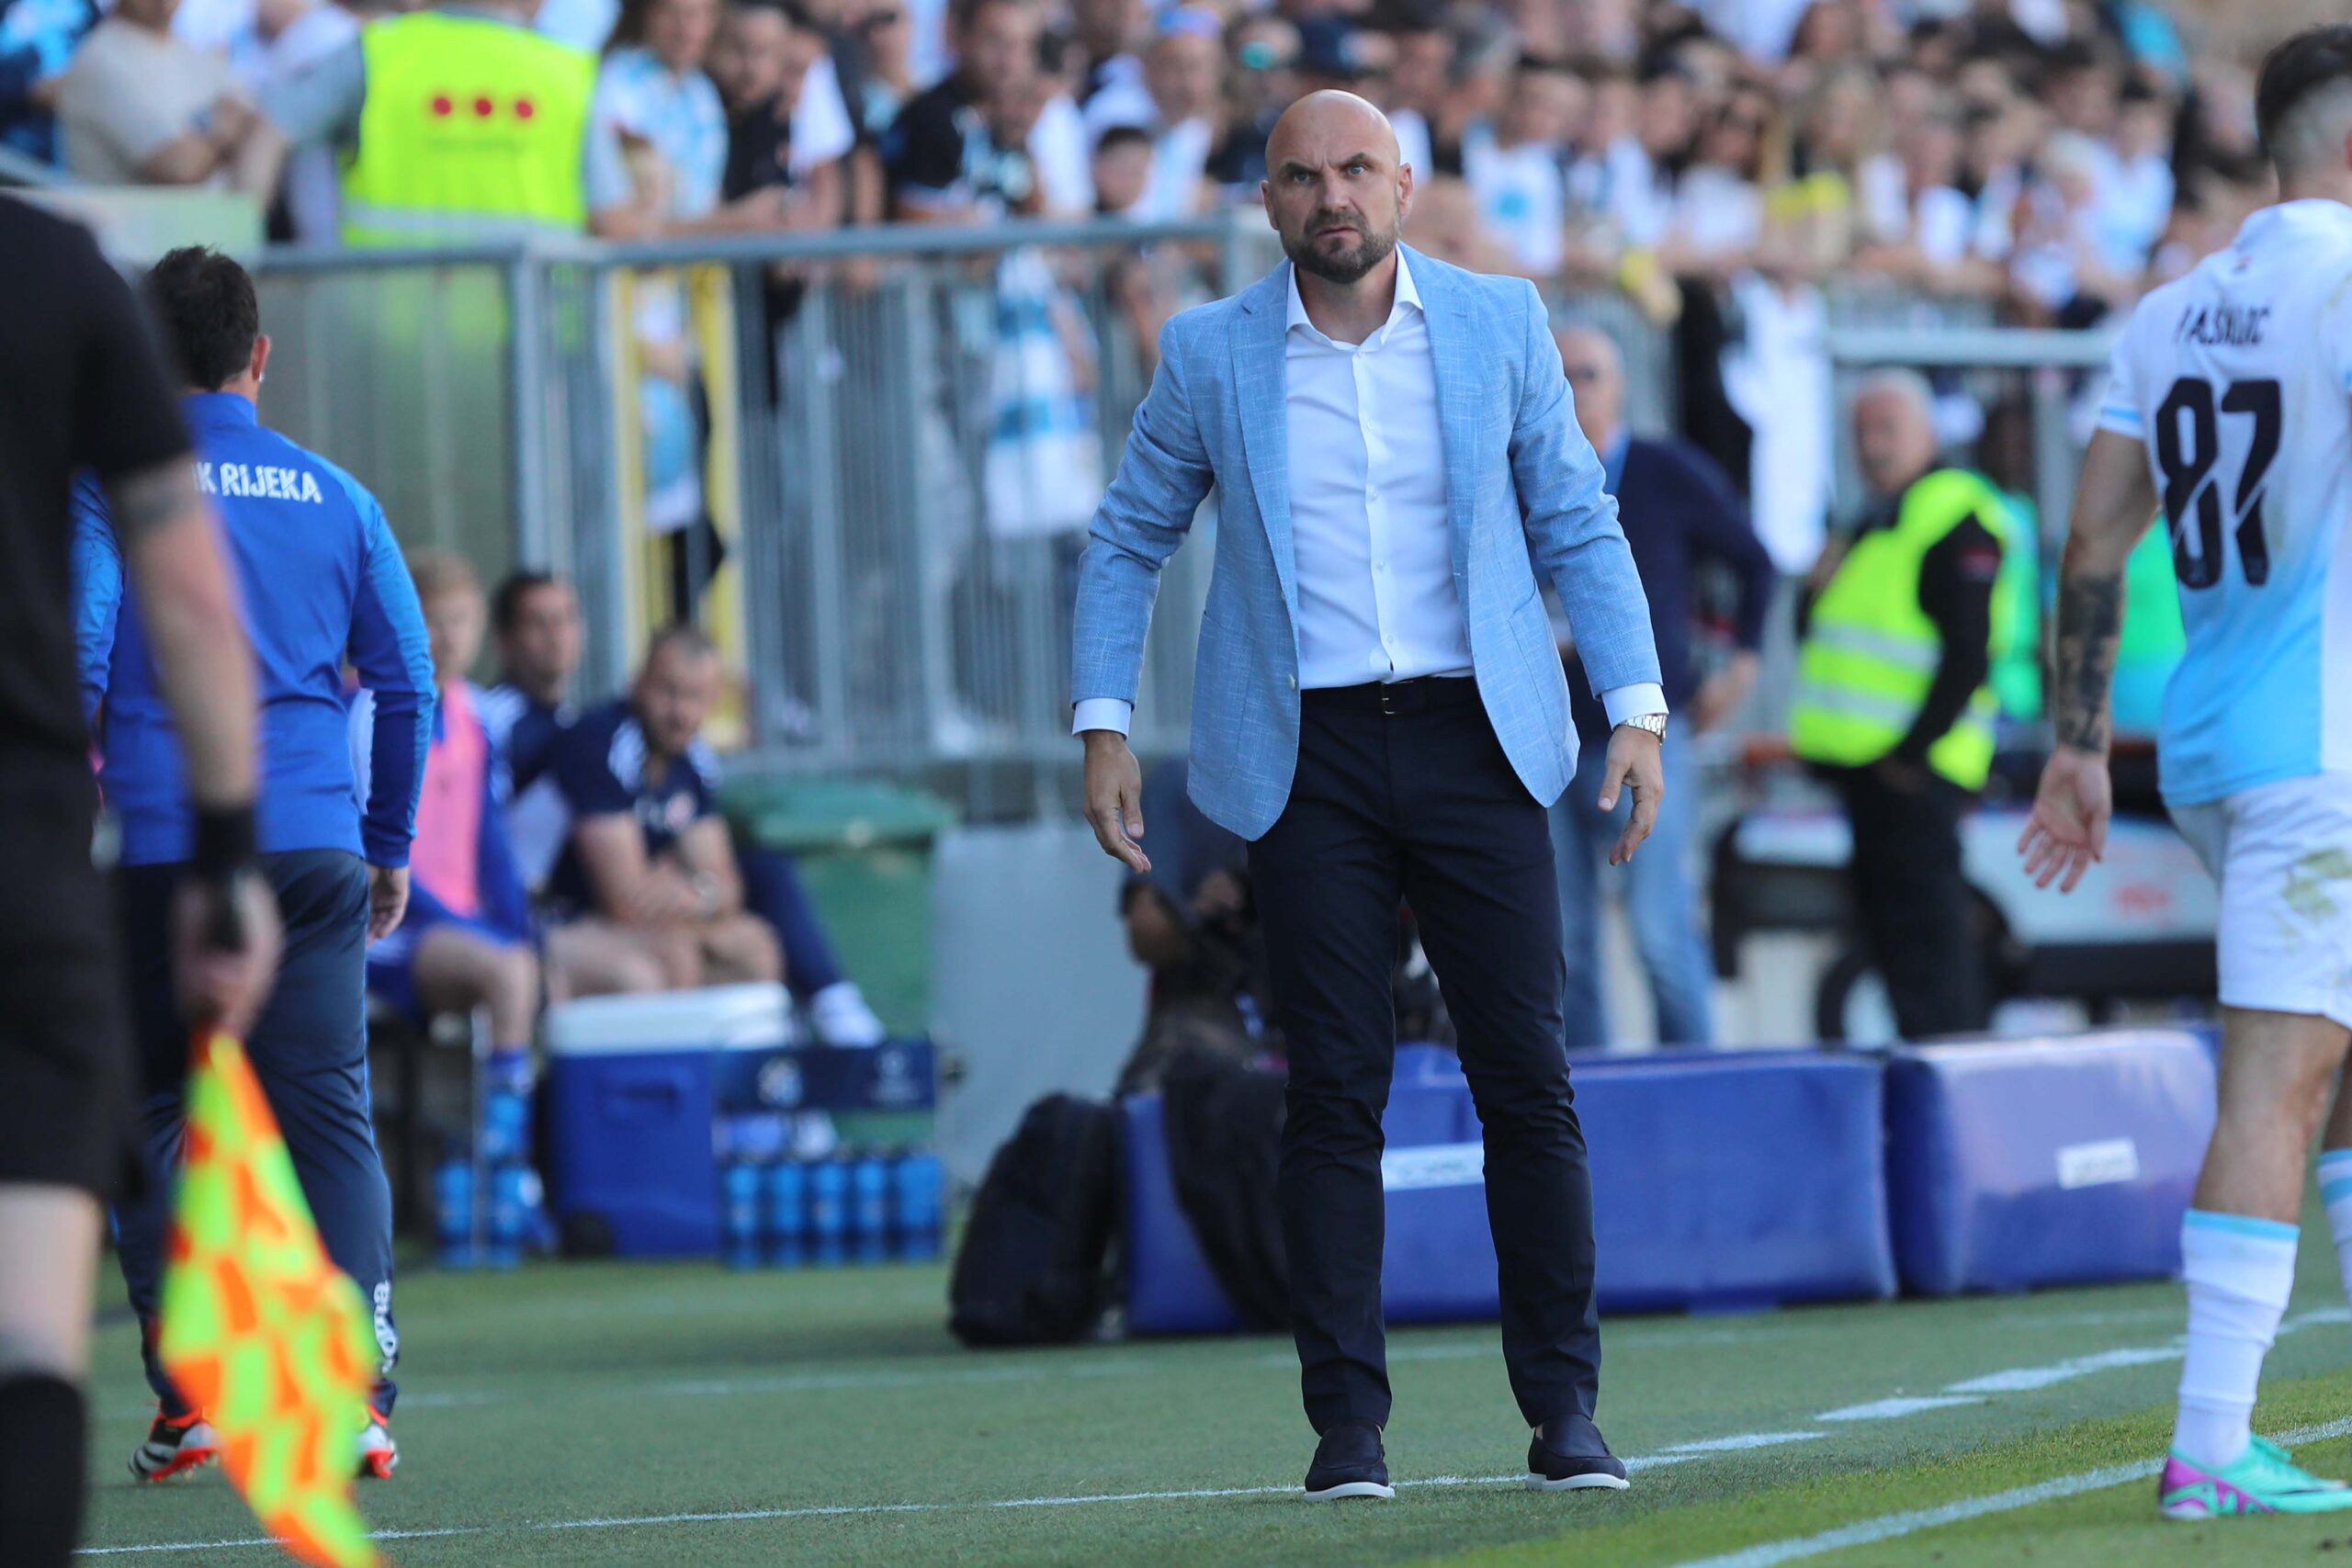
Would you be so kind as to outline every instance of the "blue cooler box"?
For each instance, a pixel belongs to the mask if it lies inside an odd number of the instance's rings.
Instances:
[[[720,1083],[734,1064],[752,1068],[783,1050],[790,1039],[790,1002],[779,985],[751,985],[684,992],[598,998],[569,1003],[549,1013],[546,1170],[550,1205],[567,1230],[583,1222],[599,1223],[609,1232],[614,1255],[626,1257],[712,1256],[718,1250],[718,1177],[712,1139]]]

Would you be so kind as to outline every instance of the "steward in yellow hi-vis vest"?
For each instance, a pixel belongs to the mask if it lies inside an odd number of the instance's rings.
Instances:
[[[1981,790],[1990,771],[1997,703],[1987,679],[1993,657],[2007,650],[2015,606],[2007,595],[1987,593],[1981,616],[1954,602],[1970,597],[1965,581],[1954,583],[1979,533],[1989,540],[1990,565],[1996,576],[2011,526],[2006,504],[1991,485],[1975,473],[1947,468],[1924,475],[1863,526],[1813,605],[1799,660],[1799,681],[1792,720],[1792,748],[1804,761],[1845,767],[1867,766],[1904,748],[1942,777],[1968,791]],[[1979,676],[1970,686],[1955,684],[1970,670]],[[1968,646],[1950,647],[1947,637],[1966,639]]]
[[[1883,981],[1903,1039],[1981,1032],[1989,1021],[1987,964],[1973,921],[1975,897],[1964,874],[1961,823],[1989,775],[1997,705],[1989,677],[2015,619],[2014,595],[1998,592],[2007,539],[2018,525],[1998,492],[1979,474],[1939,466],[1931,390],[1919,376],[1896,370],[1866,378],[1851,406],[1855,456],[1873,502],[1845,551],[1817,585],[1804,631],[1791,736],[1792,750],[1839,793],[1852,833],[1850,875],[1859,942]]]
[[[579,233],[586,228],[589,204],[582,162],[596,72],[593,57],[497,17],[430,9],[370,24],[361,37],[366,87],[355,152],[344,175],[342,224],[345,243],[373,247],[464,243],[539,232]]]

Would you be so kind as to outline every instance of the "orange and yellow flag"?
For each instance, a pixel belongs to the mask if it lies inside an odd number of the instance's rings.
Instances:
[[[164,1364],[184,1395],[200,1408],[220,1438],[223,1467],[259,1520],[299,1560],[325,1568],[363,1568],[379,1562],[353,1499],[356,1438],[372,1383],[376,1349],[358,1288],[327,1258],[276,1121],[240,1043],[222,1033],[205,1031],[197,1038],[187,1091],[186,1151],[161,1297],[158,1347]]]

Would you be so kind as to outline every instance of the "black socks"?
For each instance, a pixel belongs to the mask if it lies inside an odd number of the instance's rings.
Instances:
[[[40,1375],[0,1376],[0,1561],[14,1568],[65,1568],[71,1559],[80,1522],[85,1486],[85,1404],[80,1389],[61,1378]]]

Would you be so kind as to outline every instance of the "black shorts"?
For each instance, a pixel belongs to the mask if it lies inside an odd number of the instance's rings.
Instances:
[[[111,1197],[135,1166],[130,1106],[132,1071],[128,1021],[119,965],[110,889],[90,857],[95,793],[89,771],[75,761],[0,757],[0,1184],[64,1185]]]

